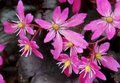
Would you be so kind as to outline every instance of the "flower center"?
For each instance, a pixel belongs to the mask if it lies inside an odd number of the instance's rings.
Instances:
[[[22,22],[20,22],[17,24],[19,28],[24,28],[25,26],[26,25]]]
[[[60,26],[58,24],[54,24],[53,23],[52,28],[57,31],[58,29],[59,31]]]
[[[112,23],[113,22],[113,18],[110,16],[106,17],[105,19],[108,23]]]
[[[24,48],[25,52],[26,51],[30,49],[30,45],[26,44]]]
[[[96,59],[101,59],[101,57],[102,57],[100,53],[97,53],[96,55]]]
[[[69,42],[65,45],[68,47],[73,47],[73,43],[71,42]]]
[[[70,60],[67,60],[66,62],[65,60],[64,67],[69,67],[71,65],[71,61]]]
[[[86,73],[87,72],[90,72],[91,70],[91,68],[88,64],[85,68]]]

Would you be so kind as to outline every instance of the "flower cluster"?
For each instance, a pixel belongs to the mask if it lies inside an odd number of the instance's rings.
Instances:
[[[4,27],[4,32],[6,32],[8,34],[16,33],[16,31],[18,36],[19,34],[20,39],[17,41],[21,44],[19,44],[20,47],[24,47],[19,51],[21,52],[22,50],[23,54],[22,52],[21,56],[23,55],[27,57],[29,54],[30,56],[32,52],[37,56],[40,58],[43,58],[43,56],[37,49],[39,48],[37,44],[36,45],[36,41],[31,40],[33,39],[30,40],[26,37],[27,33],[31,35],[34,35],[35,34],[33,28],[32,26],[31,28],[31,23],[33,20],[33,15],[31,14],[30,13],[25,16],[24,12],[24,8],[23,3],[21,0],[19,0],[17,7],[17,12],[16,16],[18,17],[19,21],[14,21],[11,23],[7,21],[3,23]]]
[[[86,30],[91,30],[93,34],[91,38],[93,41],[92,47],[90,47],[91,44],[86,41],[84,35],[85,34],[74,32],[76,31],[71,30],[71,28],[76,28],[74,27],[78,26],[84,22],[87,15],[86,13],[79,13],[80,6],[81,2],[81,0],[68,0],[69,3],[73,5],[73,12],[75,12],[75,14],[69,18],[69,12],[70,12],[69,8],[66,8],[62,10],[60,6],[57,6],[54,10],[52,14],[52,18],[51,21],[47,21],[43,19],[39,18],[35,18],[35,23],[37,24],[32,24],[33,19],[33,15],[29,13],[29,14],[25,15],[24,10],[23,1],[19,0],[17,7],[17,12],[16,16],[18,17],[19,21],[12,21],[12,23],[7,21],[3,23],[4,27],[4,32],[8,33],[9,34],[16,33],[17,31],[17,35],[19,38],[18,42],[21,48],[20,52],[22,52],[21,55],[26,57],[31,55],[32,53],[39,58],[43,59],[43,54],[39,51],[39,47],[34,39],[42,28],[48,32],[46,36],[43,41],[44,41],[44,43],[52,42],[53,49],[50,49],[51,54],[52,54],[54,59],[58,61],[57,65],[62,67],[59,68],[62,68],[62,73],[64,73],[67,77],[71,76],[72,72],[79,75],[79,77],[80,83],[92,83],[95,78],[98,78],[102,80],[106,80],[107,79],[105,75],[100,71],[103,66],[113,71],[117,72],[120,67],[119,63],[114,59],[112,54],[108,54],[107,51],[108,51],[110,47],[110,43],[109,42],[105,42],[99,45],[102,39],[98,40],[97,39],[102,35],[105,33],[105,39],[111,40],[115,35],[116,33],[117,35],[116,30],[120,29],[120,1],[116,2],[115,6],[115,10],[113,12],[109,1],[107,0],[96,0],[97,8],[96,8],[100,15],[103,15],[100,19],[92,21],[88,24],[85,26],[83,30],[88,31]],[[87,49],[90,51],[87,57],[84,56],[85,49]],[[4,46],[0,45],[0,52],[4,50]],[[59,0],[62,3],[67,1],[65,0]],[[38,30],[33,28],[37,26]],[[2,76],[0,76],[1,78],[3,80]],[[37,25],[35,26],[32,25]],[[5,82],[0,82],[3,83]]]

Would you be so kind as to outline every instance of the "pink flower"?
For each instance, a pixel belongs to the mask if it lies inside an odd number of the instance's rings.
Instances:
[[[20,38],[22,39],[17,41],[21,44],[18,45],[23,48],[19,51],[22,52],[20,51],[24,52],[20,55],[24,55],[26,58],[29,54],[30,56],[32,52],[38,57],[42,59],[43,59],[43,55],[37,50],[39,48],[35,41],[29,40],[28,38],[24,37],[25,38]]]
[[[89,23],[84,29],[85,30],[92,30],[93,34],[91,39],[93,40],[99,37],[104,33],[108,36],[107,37],[109,40],[113,38],[116,32],[116,28],[120,29],[120,11],[119,13],[120,9],[120,2],[116,3],[114,13],[112,10],[110,3],[109,4],[108,0],[97,0],[97,11],[98,11],[101,16],[102,14],[102,18],[101,19],[95,20]]]
[[[81,0],[68,0],[69,4],[71,4],[72,5],[73,3],[73,7],[72,8],[74,13],[75,13],[79,12],[81,5]],[[67,1],[65,0],[59,0],[60,3],[65,3]]]
[[[16,14],[19,20],[20,21],[13,21],[13,23],[7,22],[7,21],[3,23],[4,27],[4,31],[9,34],[11,34],[17,32],[19,32],[16,34],[20,34],[22,37],[22,35],[26,35],[26,31],[27,32],[32,35],[34,34],[33,30],[30,26],[31,21],[32,23],[33,17],[30,13],[25,16],[24,13],[24,8],[23,4],[21,0],[19,0],[17,7],[17,14]]]
[[[72,56],[68,56],[67,54],[61,54],[60,57],[57,60],[60,61],[60,62],[57,63],[60,66],[61,64],[62,66],[60,68],[63,68],[62,72],[64,72],[66,76],[68,76],[69,77],[72,74],[72,69],[77,75],[79,71],[78,66],[79,65],[79,60],[77,56],[73,54]],[[63,64],[63,65],[62,64]]]
[[[5,46],[4,44],[0,44],[0,52],[2,52],[4,50]]]
[[[82,44],[83,43],[88,43],[85,41],[81,43],[79,43],[85,39],[81,38],[81,35],[77,33],[67,29],[71,28],[69,27],[74,27],[84,22],[84,20],[86,16],[87,15],[83,13],[79,14],[76,14],[66,21],[66,20],[68,17],[68,12],[69,12],[68,8],[64,9],[62,13],[60,7],[58,7],[56,8],[55,9],[53,13],[53,21],[51,23],[43,20],[41,19],[37,19],[35,20],[37,24],[38,24],[43,28],[49,31],[47,35],[44,40],[45,43],[50,41],[53,40],[54,40],[54,41],[53,45],[56,51],[51,50],[53,51],[52,52],[55,56],[53,57],[57,59],[59,56],[62,50],[63,45],[63,41],[62,40],[61,35],[65,37],[68,40],[78,45]]]
[[[63,49],[66,50],[69,48],[70,48],[70,53],[74,51],[74,52],[79,53],[83,53],[83,49],[86,49],[87,43],[86,44],[85,40],[81,39],[81,42],[80,43],[82,44],[78,45],[74,44],[73,42],[69,41],[64,38],[63,39]],[[81,38],[84,38],[85,37],[81,35]]]
[[[95,78],[97,77],[103,80],[106,80],[106,78],[102,72],[100,72],[100,67],[98,66],[93,62],[84,57],[81,58],[81,63],[79,67],[81,71],[80,72],[80,77],[79,75],[80,83],[92,83]]]
[[[95,51],[95,57],[99,64],[101,65],[102,63],[103,66],[108,68],[114,71],[118,71],[118,68],[120,68],[120,66],[118,62],[111,56],[107,56],[107,53],[106,53],[109,48],[110,44],[107,42],[103,44],[102,44],[99,46],[96,45],[94,49]]]

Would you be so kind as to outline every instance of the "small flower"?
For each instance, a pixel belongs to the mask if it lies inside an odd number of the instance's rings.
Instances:
[[[68,0],[69,4],[71,4],[72,5],[73,3],[72,11],[73,9],[74,14],[75,13],[79,12],[81,5],[81,0]],[[67,1],[65,0],[59,0],[60,3],[65,3]]]
[[[71,27],[77,26],[78,25],[84,22],[84,20],[86,16],[86,14],[82,13],[80,14],[76,14],[66,21],[66,20],[68,17],[68,10],[69,12],[68,8],[64,9],[62,13],[60,7],[58,7],[56,8],[55,9],[53,13],[53,21],[50,23],[41,19],[37,19],[35,20],[37,24],[38,24],[43,28],[48,30],[49,31],[44,40],[45,43],[50,41],[53,40],[54,40],[53,47],[54,45],[55,50],[52,50],[52,54],[56,55],[54,57],[56,60],[59,56],[62,50],[63,44],[62,38],[61,35],[63,36],[68,40],[72,42],[73,42],[78,45],[82,43],[79,43],[85,39],[81,38],[81,35],[73,31],[69,30],[67,30]],[[84,41],[83,44],[84,42],[86,43],[88,42]]]
[[[18,45],[23,48],[19,51],[22,52],[20,51],[24,52],[20,55],[24,55],[26,58],[29,54],[30,56],[32,52],[38,57],[42,59],[43,59],[43,55],[37,50],[39,48],[35,41],[31,40],[27,39],[29,38],[23,37],[25,38],[21,38],[21,39],[17,41],[21,44]]]
[[[68,56],[67,54],[61,54],[60,57],[56,60],[61,61],[57,63],[60,66],[61,64],[62,66],[60,68],[63,68],[62,73],[64,72],[66,76],[68,76],[69,77],[72,74],[72,69],[77,75],[79,71],[79,69],[78,69],[79,60],[78,57],[76,55]],[[63,64],[63,65],[62,64]]]
[[[24,8],[23,4],[21,0],[19,0],[17,7],[17,14],[16,14],[19,20],[20,21],[13,21],[13,23],[7,22],[7,21],[3,23],[4,27],[4,31],[9,34],[11,34],[17,32],[18,32],[17,35],[19,34],[21,36],[26,35],[26,31],[27,32],[32,35],[34,34],[33,30],[30,26],[31,21],[32,23],[33,17],[30,13],[25,16],[24,13]]]
[[[95,20],[89,23],[84,29],[85,30],[90,30],[94,33],[93,34],[91,39],[93,40],[99,37],[104,33],[108,36],[107,37],[109,40],[113,38],[116,32],[116,28],[120,29],[120,11],[119,13],[120,9],[120,2],[116,3],[114,13],[112,10],[110,3],[109,4],[108,0],[97,0],[97,11],[98,11],[101,16],[102,14],[102,18],[97,20]]]
[[[69,48],[70,48],[70,53],[73,51],[77,53],[83,53],[83,49],[86,49],[87,43],[85,42],[86,41],[81,39],[81,43],[80,41],[81,44],[77,45],[72,42],[67,40],[64,38],[63,39],[63,49],[66,50]],[[83,38],[82,34],[81,37],[82,39]]]
[[[97,77],[103,80],[106,80],[106,78],[102,72],[100,72],[100,67],[93,62],[84,57],[82,57],[81,60],[80,67],[79,65],[80,70],[81,70],[79,74],[80,74],[79,78],[81,83],[92,83],[95,78]]]
[[[108,68],[114,71],[118,71],[118,68],[120,68],[120,66],[118,62],[111,56],[107,56],[107,53],[106,53],[109,48],[110,44],[107,42],[103,44],[102,44],[99,46],[96,45],[94,49],[95,51],[95,58],[100,65],[102,64],[103,66]]]

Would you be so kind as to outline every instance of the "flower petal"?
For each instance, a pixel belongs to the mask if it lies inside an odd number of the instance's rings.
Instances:
[[[109,49],[110,45],[107,41],[106,43],[100,45],[99,50],[100,53],[104,53]]]
[[[84,40],[82,35],[77,33],[73,31],[67,30],[61,30],[60,32],[67,40],[72,42],[73,43],[77,46],[79,46],[83,48],[86,48],[88,44],[85,40]]]
[[[24,18],[24,8],[22,0],[19,0],[17,7],[17,12],[20,18],[18,19],[23,20]]]
[[[4,32],[8,34],[10,34],[14,33],[17,27],[15,28],[11,27],[13,26],[13,24],[6,21],[6,22],[3,23],[4,28]]]
[[[62,12],[60,16],[59,20],[56,21],[56,23],[60,24],[64,23],[64,22],[68,17],[69,9],[67,8],[65,8]]]
[[[4,50],[5,46],[4,44],[0,44],[0,52],[2,52]]]
[[[93,83],[93,82],[95,78],[94,74],[90,79],[89,75],[89,73],[86,77],[85,82],[83,83]]]
[[[114,20],[113,24],[115,28],[116,28],[120,29],[120,20]]]
[[[85,74],[87,75],[84,77],[85,73],[84,71],[83,73],[81,73],[79,77],[80,83],[93,83],[93,81],[95,78],[94,74],[92,78],[89,78],[89,74]]]
[[[101,59],[101,62],[104,67],[109,68],[109,69],[114,71],[118,71],[118,68],[120,68],[120,65],[113,57],[109,56],[102,56],[103,59]]]
[[[116,32],[115,27],[111,26],[113,25],[108,25],[108,27],[105,32],[106,32],[107,36],[107,37],[109,40],[113,38]]]
[[[41,19],[36,19],[35,21],[39,26],[40,24],[41,28],[46,29],[50,29],[48,28],[52,27],[51,23],[48,22]]]
[[[101,23],[101,25],[97,26],[97,28],[94,32],[91,39],[93,40],[96,39],[102,35],[107,27],[106,26],[105,27],[106,23]]]
[[[92,21],[84,27],[84,30],[89,30],[94,31],[98,28],[96,27],[102,25],[100,24],[104,22],[100,19]]]
[[[54,38],[55,38],[56,32],[53,30],[52,30],[48,32],[44,40],[44,43],[46,43],[50,41]]]
[[[68,67],[64,70],[64,74],[68,77],[71,77],[69,76],[73,73],[69,71],[71,71],[69,67]]]
[[[73,6],[72,9],[73,13],[78,13],[80,9],[81,5],[81,0],[74,0]]]
[[[0,73],[0,83],[5,83],[5,80],[4,80],[2,75]]]
[[[77,74],[79,73],[79,69],[78,66],[80,65],[80,61],[77,55],[76,53],[76,55],[72,55],[71,57],[72,63],[72,67],[73,71]]]
[[[107,0],[96,0],[97,2],[97,11],[103,16],[110,16],[110,15],[112,11],[112,9],[109,1]]]
[[[62,61],[70,58],[69,57],[67,54],[60,54],[59,58],[56,60],[61,61]]]
[[[22,38],[24,38],[26,35],[26,31],[25,33],[24,29],[19,29],[21,30],[17,33],[19,33],[19,37]]]
[[[96,78],[97,77],[103,80],[107,80],[106,79],[105,75],[98,70],[95,70],[96,74]]]
[[[85,83],[86,79],[84,76],[85,73],[83,73],[85,72],[81,73],[79,77],[80,83]],[[84,77],[84,78],[83,79],[83,77]]]
[[[119,13],[120,7],[120,1],[116,3],[114,13],[114,19],[119,20],[120,20],[120,11]]]
[[[69,28],[70,27],[74,27],[84,22],[84,20],[87,15],[88,14],[82,13],[78,14],[76,14],[66,21],[62,26],[64,26]]]
[[[75,47],[74,49],[79,53],[83,53],[83,49],[79,47]]]
[[[33,53],[38,57],[42,59],[43,59],[43,55],[36,49],[32,49]]]
[[[28,26],[26,26],[26,28],[27,32],[31,34],[32,36],[34,33],[34,32],[32,28]]]
[[[32,22],[33,20],[33,15],[29,13],[30,14],[27,14],[25,18],[25,22],[28,24]]]
[[[68,0],[69,4],[73,4],[74,0]]]
[[[53,43],[52,44],[54,48],[54,50],[51,50],[51,52],[53,55],[54,59],[57,59],[60,55],[61,51],[62,53],[63,46],[63,42],[61,37],[59,33],[57,33],[56,38],[55,38]]]
[[[61,16],[61,9],[60,6],[56,7],[55,10],[53,11],[53,20],[54,20],[54,22],[57,22],[60,19],[60,16]],[[64,1],[64,0],[58,0],[61,1],[61,2]],[[65,1],[67,1],[65,0]]]

